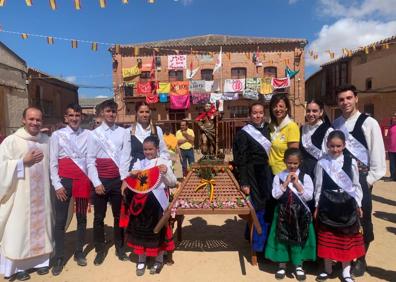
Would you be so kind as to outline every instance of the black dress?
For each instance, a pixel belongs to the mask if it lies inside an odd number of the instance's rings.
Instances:
[[[262,146],[246,132],[244,130],[240,130],[237,134],[233,146],[233,154],[234,160],[239,176],[238,178],[240,186],[247,185],[250,187],[250,193],[252,202],[256,210],[260,210],[268,208],[268,205],[271,198],[272,184],[272,174],[268,162],[268,155]],[[270,140],[268,125],[266,123],[262,128],[256,128],[263,136]]]

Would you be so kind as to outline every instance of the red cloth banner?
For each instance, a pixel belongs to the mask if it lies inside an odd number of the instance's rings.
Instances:
[[[137,85],[137,93],[141,95],[151,95],[152,93],[152,85],[150,81],[146,82],[138,82]]]
[[[271,83],[273,88],[276,89],[285,88],[290,87],[290,78],[288,77],[284,77],[286,78],[272,78]]]

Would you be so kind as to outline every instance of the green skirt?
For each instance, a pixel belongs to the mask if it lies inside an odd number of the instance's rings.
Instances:
[[[314,227],[312,223],[310,223],[307,241],[303,247],[298,245],[292,245],[281,242],[277,239],[276,233],[279,213],[279,204],[275,209],[274,215],[270,231],[265,250],[265,257],[270,260],[276,262],[291,262],[297,266],[302,266],[303,261],[310,260],[316,260],[316,240]]]

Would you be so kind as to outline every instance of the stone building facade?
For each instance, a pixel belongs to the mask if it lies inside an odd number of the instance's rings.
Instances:
[[[145,97],[137,95],[134,86],[129,86],[133,83],[147,80],[150,76],[150,68],[153,58],[154,51],[156,68],[155,75],[155,80],[162,82],[181,80],[186,80],[186,69],[174,71],[168,69],[168,55],[182,54],[187,56],[187,65],[192,64],[193,68],[200,68],[193,80],[212,80],[221,82],[225,79],[237,78],[272,77],[284,77],[286,65],[293,70],[300,70],[296,77],[291,81],[291,87],[284,90],[289,94],[292,105],[291,113],[298,122],[302,122],[304,114],[305,88],[304,75],[304,48],[307,43],[306,39],[287,39],[256,37],[246,37],[219,35],[206,35],[200,36],[153,42],[144,43],[133,45],[122,45],[117,48],[110,48],[113,59],[113,80],[115,100],[119,105],[118,123],[132,123],[135,119],[135,104],[139,101],[144,101]],[[176,122],[184,118],[193,120],[203,109],[202,105],[191,105],[190,109],[184,111],[178,110],[171,110],[168,103],[158,103],[151,106],[153,119],[159,123]],[[241,118],[246,119],[248,115],[248,106],[254,101],[245,99],[240,94],[240,99],[233,101],[224,101],[224,107],[223,120],[229,120]],[[142,74],[131,81],[124,81],[121,69],[136,66],[140,60],[142,67]],[[221,47],[222,49],[222,69],[213,75],[213,70]],[[253,55],[262,63],[258,65],[253,62]],[[264,101],[264,103],[268,106],[268,101]]]
[[[12,133],[21,126],[22,110],[28,106],[28,99],[26,82],[27,76],[27,69],[26,62],[0,41],[0,134],[4,136]]]
[[[332,120],[341,114],[337,108],[335,90],[338,85],[345,83],[350,83],[355,85],[359,91],[358,98],[358,106],[360,111],[371,115],[381,124],[385,125],[387,121],[396,110],[396,35],[378,42],[360,48],[352,52],[351,56],[344,56],[329,62],[321,66],[321,69],[309,77],[305,82],[306,95],[306,99],[318,98],[325,102],[327,113]]]
[[[71,103],[78,103],[78,86],[74,84],[52,76],[36,69],[28,68],[28,89],[29,105],[37,106],[43,110],[44,118],[44,127],[52,127],[58,123],[63,122],[64,113],[67,105]]]

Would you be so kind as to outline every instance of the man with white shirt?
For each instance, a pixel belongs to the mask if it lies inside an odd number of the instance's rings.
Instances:
[[[114,220],[114,240],[117,257],[122,261],[128,260],[124,250],[124,234],[123,229],[119,227],[120,212],[122,201],[121,189],[122,180],[126,178],[129,174],[129,168],[131,157],[131,149],[129,131],[115,124],[118,105],[112,100],[106,100],[100,104],[100,115],[103,121],[101,125],[92,131],[88,138],[87,166],[89,179],[92,181],[95,191],[93,196],[94,214],[94,242],[96,253],[97,253],[93,264],[98,265],[102,264],[105,258],[106,254],[104,230],[104,220],[107,208],[107,202],[111,203]]]
[[[90,132],[79,127],[82,120],[82,108],[77,104],[71,104],[67,106],[64,118],[67,126],[54,132],[51,137],[50,146],[50,168],[52,184],[56,192],[55,205],[55,228],[54,232],[55,244],[55,252],[54,256],[55,260],[52,270],[53,275],[56,276],[62,272],[65,261],[64,252],[65,229],[68,216],[69,207],[71,198],[74,198],[76,205],[77,229],[77,242],[76,249],[74,253],[74,260],[81,266],[86,266],[87,262],[83,250],[85,242],[85,237],[87,218],[87,209],[91,188],[91,184],[87,175],[87,166],[86,162],[87,152],[87,140]]]
[[[360,182],[363,192],[362,208],[363,212],[363,217],[361,221],[366,250],[366,255],[370,244],[374,239],[373,226],[371,217],[372,211],[372,202],[371,191],[374,183],[383,177],[386,172],[386,167],[385,150],[381,130],[377,121],[373,118],[359,112],[357,107],[358,99],[356,87],[352,85],[348,84],[339,87],[336,92],[338,105],[343,114],[334,121],[333,127],[344,132],[346,139],[346,153],[350,154],[357,160],[359,168]],[[354,276],[362,276],[366,269],[366,264],[365,257],[361,257],[356,262],[353,271]]]

